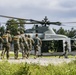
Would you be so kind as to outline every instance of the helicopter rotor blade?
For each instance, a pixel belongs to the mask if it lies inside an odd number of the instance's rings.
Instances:
[[[0,17],[9,18],[15,19],[19,19],[29,21],[34,23],[45,24],[55,24],[59,25],[61,24],[57,22],[53,23],[55,22],[47,22],[49,21],[45,22],[46,21],[41,21],[30,19],[26,19],[14,17],[2,15],[0,15]]]
[[[2,15],[0,15],[0,17],[8,18],[17,19],[28,21],[30,22],[25,22],[21,24],[41,24],[47,26],[45,25],[50,25],[51,24],[61,26],[61,22],[52,22],[48,21],[47,17],[45,15],[45,18],[41,21],[31,19],[27,19],[14,17]]]
[[[31,19],[30,20],[30,21],[40,24],[44,24],[51,25],[49,24],[59,25],[60,27],[61,23],[62,22],[56,22],[44,21],[39,21]]]
[[[9,18],[15,19],[19,19],[29,21],[29,19],[26,19],[14,17],[8,16],[0,15],[0,17]]]
[[[51,24],[61,26],[62,23],[60,22],[52,22],[48,21],[47,23],[48,25]]]
[[[39,23],[42,24],[42,22],[40,21],[35,20],[31,19],[27,19],[14,17],[2,15],[0,15],[0,17],[9,18],[13,19],[17,19],[29,21],[34,23],[38,23],[37,24]]]
[[[75,25],[67,25],[63,24],[60,26],[72,27],[76,27]]]
[[[42,24],[42,21],[41,21],[30,19],[30,21],[35,23]]]
[[[8,24],[43,24],[41,25],[45,24],[50,25],[51,24],[61,26],[61,23],[59,22],[45,22],[47,23],[43,22],[37,21],[32,20],[32,22],[25,22],[21,23],[17,22],[18,23],[8,22]],[[4,22],[0,22],[2,24],[7,24]]]
[[[38,24],[39,23],[32,22],[28,22],[18,23],[20,22],[15,23],[11,22],[11,23],[10,22],[6,23],[4,22],[0,22],[2,24]]]
[[[61,22],[64,23],[76,23],[76,22]]]

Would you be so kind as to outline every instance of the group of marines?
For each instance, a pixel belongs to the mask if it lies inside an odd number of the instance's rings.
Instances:
[[[30,37],[30,35],[23,34],[25,33],[22,31],[17,31],[16,36],[15,34],[12,38],[9,30],[7,30],[5,34],[3,34],[0,38],[0,42],[2,43],[2,47],[1,58],[3,59],[5,55],[6,52],[6,58],[9,59],[10,55],[9,57],[9,52],[11,47],[10,46],[11,42],[14,46],[14,58],[17,59],[18,59],[18,53],[20,49],[22,53],[22,59],[27,58],[29,57],[30,53],[30,52],[34,46],[35,55],[35,59],[38,55],[37,53],[40,48],[38,47],[41,47],[42,43],[40,37],[39,39],[38,34],[36,34],[34,39]]]

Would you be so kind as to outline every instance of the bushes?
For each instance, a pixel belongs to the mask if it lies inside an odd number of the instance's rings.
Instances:
[[[0,63],[0,75],[76,75],[76,61],[72,61],[72,62],[67,64],[65,63],[58,65],[54,65],[50,64],[47,66],[42,66],[38,64],[34,64],[20,63],[15,63],[17,64],[11,63],[13,64],[6,62],[8,61],[3,61],[1,62]]]

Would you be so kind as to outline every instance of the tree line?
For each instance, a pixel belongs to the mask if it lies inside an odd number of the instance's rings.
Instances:
[[[58,34],[60,34],[68,36],[70,38],[74,37],[76,34],[76,30],[73,28],[70,29],[72,30],[65,30],[64,28],[60,27],[58,30],[54,29],[53,30]]]

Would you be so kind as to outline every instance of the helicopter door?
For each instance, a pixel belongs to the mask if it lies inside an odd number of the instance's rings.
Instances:
[[[59,52],[63,52],[63,40],[50,40],[46,41],[42,41],[42,45],[41,52],[44,53],[51,52],[49,53]]]

